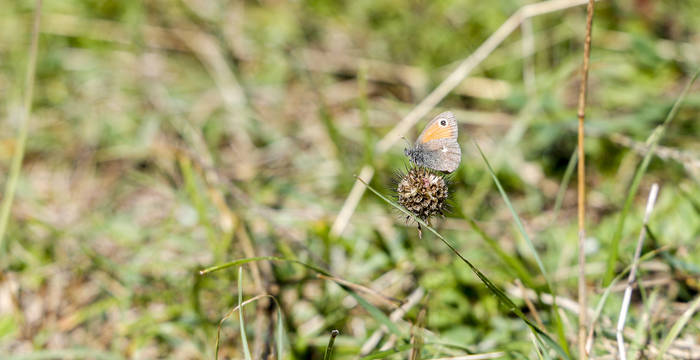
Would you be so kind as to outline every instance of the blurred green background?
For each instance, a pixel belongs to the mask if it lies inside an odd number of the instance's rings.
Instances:
[[[465,265],[429,232],[419,240],[415,226],[375,195],[367,191],[340,234],[330,232],[362,166],[370,164],[375,170],[371,185],[389,197],[394,193],[392,177],[408,165],[399,141],[386,153],[375,152],[376,143],[510,16],[529,2],[461,0],[249,1],[203,0],[165,1],[67,0],[43,2],[33,105],[25,156],[3,246],[0,285],[0,352],[24,359],[66,358],[215,359],[217,324],[238,302],[239,286],[235,267],[200,277],[198,270],[237,259],[271,255],[297,259],[324,268],[341,280],[375,290],[356,292],[387,316],[413,295],[414,300],[405,315],[393,320],[404,337],[378,335],[383,322],[333,281],[291,262],[255,262],[243,266],[243,299],[269,293],[280,303],[286,358],[322,360],[331,329],[341,330],[333,351],[334,359],[350,359],[384,350],[377,358],[408,358],[407,343],[422,332],[421,359],[446,358],[483,353],[502,358],[538,358],[527,324],[505,309]],[[577,274],[576,179],[563,181],[576,141],[576,110],[585,26],[585,5],[534,17],[499,46],[406,137],[412,141],[432,114],[451,109],[460,121],[461,166],[452,176],[452,211],[435,227],[531,317],[515,280],[538,292],[549,292],[530,249],[518,230],[471,140],[482,146],[531,237],[560,301],[561,333],[575,354]],[[635,172],[647,150],[645,140],[664,119],[700,62],[700,2],[626,0],[596,3],[587,109],[587,267],[589,307],[594,308],[605,288],[603,279],[620,215]],[[700,269],[700,86],[695,84],[666,131],[642,181],[622,230],[616,274],[631,263],[649,188],[655,181],[661,188],[642,253],[662,249],[641,263],[626,331],[629,346],[653,358],[670,329],[698,296]],[[35,1],[8,0],[0,2],[0,184],[4,188],[17,141]],[[274,358],[277,306],[266,297],[245,307],[243,314],[252,358]],[[616,356],[614,332],[624,287],[614,286],[598,321],[593,353],[603,359]],[[665,356],[700,355],[700,320],[693,314]],[[237,314],[222,326],[219,358],[244,358]],[[549,335],[558,340],[550,297],[530,296]]]

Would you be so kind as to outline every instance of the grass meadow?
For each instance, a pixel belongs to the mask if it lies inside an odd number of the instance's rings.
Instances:
[[[358,0],[239,1],[231,0],[2,0],[0,10],[0,359],[700,359],[700,82],[693,82],[700,66],[700,1],[596,1],[589,55],[585,50],[587,1],[442,0],[438,1]],[[403,151],[435,114],[449,110],[458,117],[462,161],[449,178],[449,211],[428,224],[411,218],[396,202],[396,179],[411,166]],[[585,180],[578,175],[578,116],[581,84],[585,86]],[[584,58],[587,64],[588,82],[582,82]],[[578,184],[585,184],[583,203],[579,199]],[[585,235],[579,238],[579,221],[584,220]]]

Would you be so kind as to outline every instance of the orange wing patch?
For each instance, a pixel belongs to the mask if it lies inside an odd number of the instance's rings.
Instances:
[[[426,128],[422,138],[420,140],[421,143],[426,143],[433,140],[444,139],[449,138],[453,136],[451,127],[441,127],[436,121],[433,125],[428,128]]]

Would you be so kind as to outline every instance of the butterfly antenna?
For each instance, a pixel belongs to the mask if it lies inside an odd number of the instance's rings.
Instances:
[[[409,148],[412,146],[410,142],[410,140],[409,142],[405,136],[401,136],[401,137],[407,144]]]

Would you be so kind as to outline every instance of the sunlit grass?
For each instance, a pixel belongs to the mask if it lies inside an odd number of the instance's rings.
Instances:
[[[518,28],[429,111],[453,110],[458,116],[463,160],[451,179],[453,212],[423,228],[423,240],[387,195],[392,193],[391,176],[407,163],[399,140],[385,151],[376,151],[380,140],[523,4],[504,1],[453,0],[407,4],[384,0],[291,2],[87,1],[43,2],[41,31],[33,31],[35,1],[4,1],[0,7],[0,237],[3,271],[0,281],[0,353],[19,359],[56,358],[207,358],[350,359],[459,358],[575,358],[577,320],[575,267],[576,261],[575,191],[569,185],[576,163],[574,137],[583,23],[582,7],[531,18],[534,54],[527,54]],[[613,324],[621,307],[620,278],[627,274],[642,221],[643,195],[653,181],[662,189],[648,232],[625,330],[631,355],[643,348],[649,358],[677,356],[690,339],[698,338],[698,244],[700,176],[696,164],[700,96],[691,78],[697,66],[693,35],[700,32],[700,15],[691,3],[658,4],[646,9],[597,1],[586,121],[587,215],[586,282],[594,324],[592,358],[615,356]],[[346,225],[333,227],[360,170],[372,166],[370,188],[345,217]],[[404,136],[414,139],[424,119]],[[330,352],[329,333],[340,330]]]

